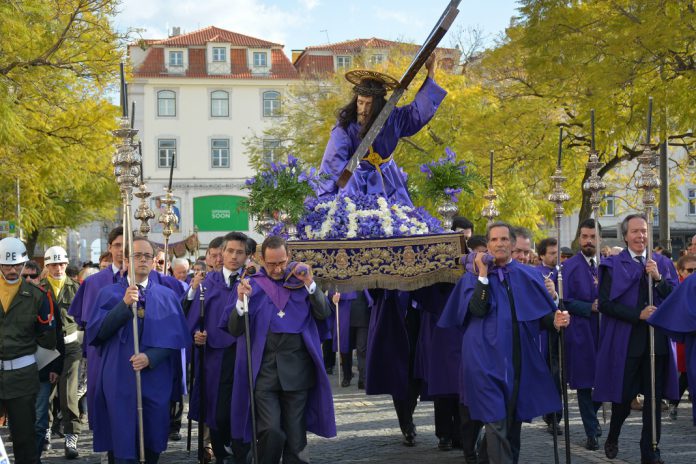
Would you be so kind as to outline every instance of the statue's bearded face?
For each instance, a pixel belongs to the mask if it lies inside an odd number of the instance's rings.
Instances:
[[[359,124],[364,126],[369,121],[372,110],[373,99],[374,97],[370,96],[366,96],[358,95],[356,103],[357,107],[357,121]]]

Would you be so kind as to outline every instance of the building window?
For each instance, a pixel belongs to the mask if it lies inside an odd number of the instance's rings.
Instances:
[[[267,67],[267,53],[265,52],[253,52],[253,66],[256,67]]]
[[[177,161],[175,157],[176,153],[176,139],[158,139],[158,168],[170,168],[173,160],[174,160],[174,168],[177,164]]]
[[[612,195],[605,195],[600,205],[600,214],[603,216],[615,216],[616,213],[615,208],[615,197]]]
[[[211,94],[211,117],[229,117],[229,96],[228,92],[224,91],[212,91]]]
[[[263,117],[276,117],[280,116],[281,104],[280,97],[280,93],[276,91],[267,91],[263,93]]]
[[[229,139],[211,139],[211,164],[213,168],[229,168],[230,162]]]
[[[351,56],[337,56],[336,58],[337,68],[340,69],[347,69],[351,67],[351,63],[352,61]]]
[[[384,61],[384,55],[382,54],[375,54],[371,56],[370,61],[372,65],[378,65],[383,63]]]
[[[226,62],[226,48],[224,47],[213,47],[212,50],[212,61],[215,62]]]
[[[263,159],[264,163],[269,164],[273,162],[277,159],[277,150],[280,146],[280,140],[263,140]]]
[[[696,215],[696,188],[691,188],[687,190],[688,208],[688,215]]]
[[[174,91],[166,90],[162,90],[157,92],[158,107],[158,117],[172,117],[176,116],[176,95]]]
[[[169,66],[172,67],[183,67],[183,51],[169,51]]]

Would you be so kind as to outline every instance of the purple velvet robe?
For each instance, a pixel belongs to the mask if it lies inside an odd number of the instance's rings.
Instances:
[[[488,423],[507,418],[507,404],[511,399],[514,379],[512,315],[507,291],[500,279],[500,274],[494,272],[489,274],[490,312],[483,318],[468,314],[468,306],[478,279],[476,275],[468,272],[459,280],[444,309],[438,324],[442,327],[460,327],[464,330],[461,348],[461,369],[460,402],[470,408],[471,418]],[[541,319],[556,309],[537,270],[514,261],[507,265],[503,275],[511,287],[519,329],[520,349],[520,375],[519,393],[514,414],[516,420],[527,421],[544,414],[560,410],[561,406],[560,397],[545,361],[538,347]]]
[[[571,325],[565,330],[566,352],[566,372],[568,383],[572,389],[582,389],[594,387],[594,381],[599,334],[599,314],[593,311],[588,318],[574,314]],[[592,304],[598,297],[598,267],[593,273],[582,252],[580,252],[564,262],[562,270],[563,274],[564,300],[566,307],[576,301]]]
[[[395,109],[390,115],[380,133],[373,143],[372,148],[383,159],[388,159],[395,149],[400,138],[414,135],[430,121],[447,93],[431,79],[427,78],[412,103]],[[403,204],[412,205],[404,179],[395,161],[391,160],[380,166],[381,175],[373,165],[363,159],[343,190],[349,193],[358,192],[381,195],[399,200]],[[353,122],[345,129],[337,125],[332,130],[320,167],[320,173],[329,176],[316,191],[319,196],[338,193],[336,182],[350,158],[355,152],[361,141],[359,134],[361,127],[357,122]]]
[[[608,315],[603,315],[600,331],[599,344],[596,361],[594,397],[595,401],[607,401],[619,403],[623,401],[622,395],[624,372],[632,326],[630,322],[615,318]],[[632,259],[628,249],[624,249],[620,254],[602,259],[599,270],[600,287],[604,273],[610,272],[612,276],[612,286],[609,299],[628,306],[634,307],[638,304],[639,290],[639,283],[644,271],[643,265]],[[665,398],[676,399],[678,392],[677,373],[675,356],[667,356],[668,360],[664,372],[657,375],[663,379],[663,394]],[[653,257],[663,278],[675,285],[670,267],[674,267],[670,260],[654,252]],[[659,307],[661,299],[658,293],[654,291],[654,304]]]
[[[326,331],[326,325],[320,330],[316,321],[311,315],[309,300],[309,294],[303,285],[292,289],[283,286],[284,279],[277,281],[270,279],[263,269],[250,277],[252,292],[249,304],[251,351],[253,378],[255,382],[259,371],[269,330],[282,328],[284,324],[288,325],[288,332],[301,334],[307,350],[314,364],[316,377],[316,384],[309,392],[305,413],[305,418],[308,431],[320,436],[328,438],[336,436],[336,429],[333,402],[330,384],[324,368],[320,338],[320,333]],[[238,338],[232,399],[232,437],[248,443],[251,439],[251,424],[246,336]],[[225,310],[230,314],[236,304],[236,297]],[[276,315],[281,309],[286,313],[282,319]]]
[[[232,301],[237,301],[237,281],[232,287],[228,287],[222,271],[208,273],[202,283],[205,290],[205,329],[207,333],[207,340],[205,350],[205,360],[206,424],[213,429],[217,429],[216,416],[219,385],[222,369],[233,369],[233,366],[222,366],[224,352],[236,342],[236,338],[227,333],[225,317],[225,325],[221,327],[221,322],[225,308],[230,307]],[[196,371],[188,416],[192,419],[198,421],[200,408],[200,362],[198,346],[194,345]],[[197,289],[187,316],[190,335],[192,339],[194,333],[199,330],[200,302],[200,290]]]
[[[411,301],[409,292],[404,292],[393,290],[384,290],[376,300],[370,315],[366,361],[366,395],[389,394],[398,400],[406,399],[408,394],[409,366],[409,358],[410,348],[405,321],[406,313]]]
[[[111,265],[96,274],[88,277],[80,286],[72,302],[68,312],[74,318],[78,325],[84,327],[90,319],[99,293],[102,289],[115,283],[120,279],[119,275],[113,273]],[[83,349],[87,362],[87,385],[88,383],[87,395],[88,415],[90,430],[95,419],[94,414],[95,409],[94,404],[94,393],[91,387],[95,385],[99,371],[100,360],[99,359],[99,352],[96,347],[84,342]]]
[[[164,360],[153,369],[148,367],[141,372],[145,447],[155,452],[166,450],[169,431],[169,394],[173,386],[175,367],[180,358],[180,352],[188,343],[189,335],[179,300],[172,290],[150,281],[145,291],[145,315],[140,332],[140,350],[143,352],[150,348],[161,348],[173,350],[169,360]],[[110,339],[95,347],[99,352],[97,382],[87,387],[93,390],[94,400],[93,428],[94,436],[94,451],[113,451],[116,458],[125,459],[136,459],[138,452],[136,447],[137,423],[135,373],[129,360],[134,352],[132,321],[128,321]],[[91,345],[95,344],[98,333],[107,314],[122,301],[127,282],[123,281],[105,288],[99,294],[88,321],[86,342]]]
[[[454,288],[453,284],[436,284],[413,292],[414,297],[418,302],[421,313],[421,322],[414,369],[414,375],[424,381],[423,395],[427,397],[458,395],[459,391],[459,372],[461,364],[461,356],[462,332],[460,328],[442,328],[437,325],[443,310]]]
[[[690,275],[678,287],[674,289],[648,320],[650,324],[665,331],[676,340],[685,343],[688,383],[690,393],[696,392],[696,276]],[[692,405],[693,424],[696,425],[696,401]]]
[[[556,290],[558,290],[557,274],[557,270],[554,268],[550,268],[542,263],[538,265],[532,267],[539,272],[542,277],[549,276],[554,282]],[[541,352],[545,359],[549,359],[549,336],[548,331],[542,328],[539,339],[539,347]]]

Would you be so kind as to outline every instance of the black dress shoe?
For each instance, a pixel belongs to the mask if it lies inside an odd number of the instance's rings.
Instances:
[[[440,437],[438,445],[438,449],[441,451],[448,451],[452,450],[452,440],[448,438],[444,437]]]
[[[585,448],[592,451],[598,450],[599,448],[598,442],[596,437],[592,436],[591,437],[587,437],[585,444]]]
[[[404,436],[403,442],[404,446],[408,446],[409,447],[415,446],[415,437],[416,435],[414,431],[410,431],[412,432],[405,433]]]
[[[359,380],[358,383],[358,389],[360,390],[364,390],[365,388],[365,382],[361,380]]]
[[[170,433],[168,439],[171,441],[179,441],[183,438],[182,437],[179,431],[174,431]]]
[[[344,376],[342,380],[341,385],[343,387],[349,387],[351,384],[352,377],[350,376]]]
[[[618,454],[619,449],[618,446],[618,442],[614,442],[607,440],[604,445],[605,454],[607,458],[612,459],[616,458]]]
[[[664,461],[659,458],[655,458],[657,459],[647,460],[641,460],[641,464],[664,464]]]

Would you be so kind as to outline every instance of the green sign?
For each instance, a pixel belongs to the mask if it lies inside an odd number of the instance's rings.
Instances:
[[[247,211],[238,211],[238,206],[243,197],[227,195],[214,195],[194,198],[193,202],[194,214],[194,225],[201,231],[228,231],[239,230],[244,231],[249,229],[249,220]]]

